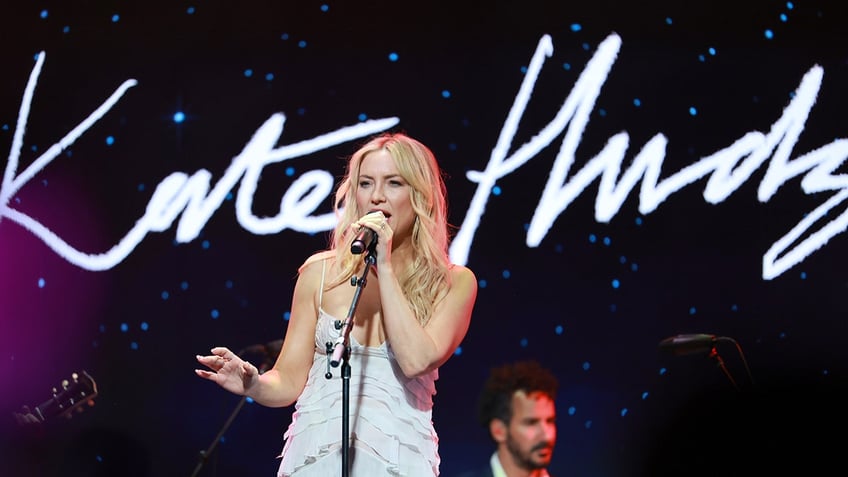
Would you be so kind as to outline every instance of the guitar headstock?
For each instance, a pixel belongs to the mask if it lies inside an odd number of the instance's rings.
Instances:
[[[35,408],[32,413],[38,420],[42,422],[58,416],[70,418],[74,411],[82,412],[84,405],[93,405],[94,399],[98,394],[96,382],[85,370],[78,373],[72,373],[69,379],[63,380],[60,385],[52,389],[52,397]]]

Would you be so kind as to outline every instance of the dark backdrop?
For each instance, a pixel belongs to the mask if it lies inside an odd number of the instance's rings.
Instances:
[[[717,475],[828,466],[840,448],[844,411],[846,313],[844,172],[848,67],[845,6],[828,1],[520,2],[105,2],[15,2],[4,7],[0,27],[0,143],[9,153],[0,200],[0,402],[4,414],[2,476],[91,475],[188,476],[240,400],[193,375],[194,356],[220,344],[237,350],[283,338],[297,266],[326,243],[330,202],[318,185],[340,179],[346,155],[376,128],[405,131],[431,146],[446,171],[452,220],[466,241],[451,252],[475,271],[481,286],[470,330],[457,354],[440,370],[434,415],[446,477],[486,462],[493,446],[474,418],[475,398],[490,366],[533,356],[553,370],[562,382],[557,402],[559,437],[552,470],[558,476]],[[200,475],[274,475],[291,409],[242,407]],[[52,387],[82,369],[94,376],[99,392],[94,405],[71,419],[49,419],[41,429],[15,427],[11,412],[49,400]],[[173,208],[148,205],[161,183],[192,176],[198,208],[175,199]],[[313,145],[284,158],[242,151],[268,120],[285,119],[263,151],[303,142]],[[716,348],[678,356],[657,347],[663,338],[695,333],[717,336]],[[728,154],[727,148],[752,132],[756,153]],[[236,158],[250,159],[262,174],[248,181]],[[137,81],[101,112],[91,114],[128,80]],[[529,143],[538,146],[499,169],[497,165]],[[527,108],[508,119],[520,97]],[[592,67],[606,53],[608,69]],[[619,200],[611,199],[609,186],[618,184]],[[542,195],[551,176],[553,198]],[[293,207],[313,196],[317,203]]]

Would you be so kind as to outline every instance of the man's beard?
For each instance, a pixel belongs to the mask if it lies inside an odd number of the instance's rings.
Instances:
[[[532,455],[535,451],[553,447],[548,441],[542,441],[534,446],[527,452],[522,452],[517,443],[509,436],[507,436],[506,445],[516,464],[520,467],[527,470],[534,470],[543,469],[547,467],[550,461],[550,457],[549,457],[543,461],[535,460]]]

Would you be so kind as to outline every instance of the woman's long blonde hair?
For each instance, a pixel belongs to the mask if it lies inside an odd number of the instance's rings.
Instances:
[[[333,251],[338,265],[339,274],[327,283],[324,290],[329,289],[349,280],[363,263],[363,256],[351,254],[350,246],[354,233],[349,226],[360,217],[361,212],[356,210],[356,191],[358,187],[361,162],[368,154],[383,149],[390,154],[402,178],[410,185],[411,205],[416,215],[411,236],[412,244],[412,262],[409,268],[400,272],[398,278],[405,296],[421,324],[427,323],[437,302],[450,285],[448,248],[449,240],[446,189],[442,172],[431,150],[418,141],[402,133],[384,133],[368,141],[350,157],[345,175],[335,193],[334,210],[338,219],[336,226],[330,237],[330,251]]]

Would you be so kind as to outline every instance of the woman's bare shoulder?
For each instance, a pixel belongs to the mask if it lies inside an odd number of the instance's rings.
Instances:
[[[451,278],[454,280],[467,280],[476,281],[476,277],[473,271],[469,268],[465,266],[457,264],[450,264],[450,270]]]
[[[328,260],[332,260],[335,256],[335,252],[328,250],[317,252],[307,258],[299,268],[299,273],[304,273],[308,267],[314,269],[320,266],[322,261]]]

